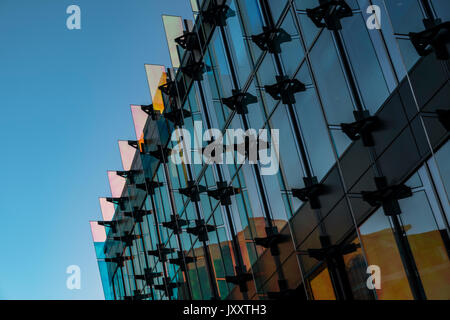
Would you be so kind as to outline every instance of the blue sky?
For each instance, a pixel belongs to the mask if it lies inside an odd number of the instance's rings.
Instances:
[[[170,65],[161,14],[181,15],[186,18],[192,17],[188,0],[69,0],[0,0],[0,134],[2,145],[0,164],[1,175],[0,196],[2,205],[0,211],[1,224],[0,241],[0,299],[103,299],[103,295],[88,221],[100,218],[98,196],[110,195],[106,173],[108,169],[121,169],[121,163],[117,143],[118,139],[132,139],[134,134],[129,104],[149,104],[149,95],[144,64],[149,63]],[[71,3],[81,7],[82,30],[68,30],[66,26],[66,9]],[[79,265],[81,269],[81,290],[67,290],[66,285],[66,268],[70,265]]]

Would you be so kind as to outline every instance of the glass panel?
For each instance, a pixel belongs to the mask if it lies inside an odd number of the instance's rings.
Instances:
[[[305,14],[298,14],[298,19],[299,19],[302,32],[302,35],[306,43],[306,47],[310,47],[320,31],[314,24],[310,18]]]
[[[123,168],[124,171],[128,171],[132,169],[132,167],[133,161],[137,152],[137,149],[132,146],[129,145],[128,141],[119,141],[118,143],[122,162]]]
[[[383,74],[372,43],[369,37],[368,31],[366,27],[366,22],[359,13],[350,18],[342,20],[343,29],[342,32],[345,44],[362,97],[365,106],[373,115],[387,98],[389,93]]]
[[[437,224],[429,201],[431,200],[424,191],[415,192],[413,197],[399,201],[402,212],[401,218],[414,258],[426,295],[428,299],[450,299],[450,263],[448,253],[443,241],[442,234],[448,237],[446,230],[440,230]]]
[[[124,188],[126,183],[126,179],[124,177],[117,175],[117,171],[108,171],[108,178],[110,186],[111,194],[113,198],[118,198],[122,196]]]
[[[235,50],[232,50],[233,58],[236,71],[240,81],[241,85],[245,83],[251,71],[251,65],[253,65],[247,49],[247,45],[243,36],[244,32],[237,14],[236,16],[232,17],[227,20],[228,30],[228,37],[229,45]],[[234,1],[230,3],[230,7],[233,11],[237,11],[236,6]]]
[[[435,10],[436,14],[438,18],[442,19],[443,22],[446,21],[450,20],[450,1],[446,0],[432,0],[432,4]]]
[[[275,111],[271,119],[273,129],[279,129],[280,142],[279,146],[280,164],[285,173],[286,183],[288,187],[297,188],[303,187],[303,170],[302,165],[292,130],[287,115],[286,107],[283,105],[279,105]]]
[[[275,24],[278,20],[282,12],[286,5],[287,1],[288,0],[269,0],[268,2],[270,7],[273,19],[275,22]]]
[[[102,214],[102,217],[103,221],[112,221],[114,217],[115,211],[115,207],[113,203],[107,201],[106,198],[99,198],[100,206]]]
[[[368,289],[366,282],[368,277],[367,270],[367,264],[361,249],[362,248],[358,248],[357,251],[343,256],[344,261],[353,296],[354,300],[373,300],[375,297],[372,291]],[[355,239],[352,243],[359,244],[359,240]]]
[[[418,32],[423,30],[424,26],[422,21],[423,17],[419,4],[417,0],[389,0],[384,2],[387,8],[394,28],[394,32],[398,34],[403,34],[407,35],[410,32]]]
[[[146,113],[142,110],[141,106],[133,105],[131,105],[131,111],[135,130],[136,136],[136,140],[143,140],[144,136],[144,130],[148,117],[149,117],[147,113]]]
[[[435,154],[435,158],[438,165],[439,172],[447,194],[447,202],[448,204],[448,200],[450,197],[450,164],[450,142],[448,142]],[[446,199],[443,199],[444,202]]]
[[[90,221],[91,232],[93,237],[93,240],[94,242],[103,243],[106,241],[106,234],[105,227],[102,225],[100,225],[96,222],[98,221]]]
[[[281,57],[283,62],[285,74],[290,77],[294,75],[304,56],[303,46],[301,44],[299,37],[298,31],[295,25],[293,17],[289,12],[281,27],[282,29],[290,35],[292,40],[281,44]]]
[[[311,164],[313,168],[314,175],[317,175],[319,181],[323,178],[335,162],[335,157],[334,157],[326,124],[314,89],[307,89],[307,90],[296,95],[296,100],[295,109],[300,123],[302,134],[304,139]],[[288,170],[287,174],[291,174]]]
[[[323,269],[317,276],[310,281],[310,284],[314,300],[336,300],[336,297],[334,291],[329,273],[327,268]]]
[[[154,110],[158,110],[162,112],[164,110],[164,106],[162,94],[158,88],[167,82],[167,74],[164,66],[154,65],[145,65],[148,83],[153,105]]]
[[[318,85],[318,90],[322,98],[328,122],[330,124],[350,123],[354,121],[353,114],[353,105],[346,82],[330,32],[324,30],[318,40],[311,52],[311,61]]]
[[[197,0],[190,0],[191,5],[192,9],[194,12],[198,12],[199,10],[198,3],[197,5]]]
[[[162,17],[168,45],[171,59],[173,68],[178,68],[180,65],[180,58],[178,54],[177,48],[177,44],[174,40],[179,37],[183,35],[183,25],[182,18],[178,16],[163,15]]]
[[[376,290],[378,299],[383,300],[409,300],[413,299],[406,274],[403,267],[394,236],[389,223],[388,219],[384,214],[382,209],[378,209],[360,228],[361,239],[366,255],[368,264],[380,266],[381,272],[381,289]]]

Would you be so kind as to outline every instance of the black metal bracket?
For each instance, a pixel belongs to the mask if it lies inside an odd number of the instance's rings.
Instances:
[[[399,205],[398,200],[410,197],[412,196],[412,192],[411,188],[403,184],[395,185],[388,186],[386,177],[375,177],[375,183],[377,187],[378,191],[362,191],[361,193],[364,201],[375,207],[378,206],[382,206],[386,215],[389,216],[393,216],[401,214],[401,210]]]
[[[161,112],[157,110],[155,110],[153,104],[149,105],[142,105],[141,107],[142,111],[143,111],[150,116],[153,121],[154,121],[158,120],[161,114]]]
[[[158,145],[157,148],[158,149],[154,151],[150,151],[148,154],[157,159],[162,163],[168,163],[170,155],[171,155],[172,151],[172,149],[165,147],[161,146],[163,145]]]
[[[181,219],[179,215],[177,214],[175,215],[171,215],[171,221],[165,222],[162,223],[162,226],[169,229],[173,230],[174,234],[180,234],[182,231],[182,227],[188,225],[189,223],[189,221],[187,220]]]
[[[192,59],[191,58],[191,62],[185,66],[180,67],[180,71],[191,78],[196,81],[202,81],[203,79],[203,75],[206,71],[206,66],[203,62],[199,61],[201,62],[192,61]]]
[[[178,265],[180,267],[181,271],[187,271],[186,268],[186,264],[192,263],[196,261],[196,258],[194,257],[182,255],[184,254],[180,251],[178,251],[178,258],[173,258],[168,261],[172,264]]]
[[[200,50],[200,44],[197,33],[195,32],[188,32],[184,31],[182,36],[175,38],[174,41],[184,49],[191,52],[196,50]]]
[[[230,205],[232,204],[231,200],[231,196],[233,196],[240,193],[241,189],[230,186],[228,186],[227,182],[217,182],[217,189],[215,190],[208,190],[207,192],[208,196],[212,197],[220,202],[222,206]]]
[[[450,22],[446,22],[442,23],[440,19],[438,19],[433,21],[427,20],[424,21],[427,27],[426,30],[417,33],[413,32],[409,32],[409,37],[417,52],[421,56],[426,56],[434,51],[437,59],[440,60],[448,60],[450,56],[448,49],[448,45],[450,42]]]
[[[148,286],[152,286],[154,283],[154,279],[157,278],[164,276],[162,272],[156,273],[155,273],[151,271],[153,270],[145,268],[147,269],[144,269],[144,274],[142,275],[137,275],[136,274],[135,279],[145,281]]]
[[[99,225],[106,226],[110,228],[111,228],[112,232],[115,233],[117,232],[117,228],[119,221],[115,220],[111,220],[113,221],[99,221],[97,222]]]
[[[253,278],[252,274],[246,272],[245,267],[240,268],[236,266],[236,275],[232,276],[226,276],[224,280],[228,283],[232,283],[233,284],[238,285],[241,292],[248,292],[247,282],[253,280]]]
[[[128,140],[127,142],[129,146],[130,146],[138,150],[139,150],[139,141],[133,140]]]
[[[178,96],[178,95],[175,82],[170,80],[169,79],[166,83],[158,87],[161,92],[170,97],[175,98]]]
[[[357,249],[361,247],[360,244],[350,243],[339,245],[329,245],[319,249],[309,249],[305,251],[297,251],[297,254],[302,255],[306,255],[319,261],[325,261],[328,259],[334,259],[341,256],[352,253],[357,251]]]
[[[273,54],[277,54],[281,53],[281,44],[292,41],[291,37],[284,29],[280,28],[275,28],[263,27],[263,32],[260,34],[251,36],[252,41],[263,51],[267,51]]]
[[[375,116],[370,116],[369,111],[366,110],[362,111],[354,111],[354,116],[356,121],[352,123],[343,123],[340,125],[343,132],[353,141],[355,141],[361,138],[364,146],[368,147],[370,146],[374,146],[373,138],[371,134],[374,130],[378,128],[380,124],[379,118]]]
[[[128,197],[124,197],[114,198],[110,197],[112,198],[106,198],[106,202],[107,201],[119,206],[120,210],[125,210],[125,202],[129,200],[129,198]]]
[[[278,256],[279,254],[278,244],[285,242],[288,238],[288,237],[279,233],[278,230],[276,226],[273,227],[267,227],[265,228],[266,232],[266,237],[258,237],[254,238],[254,241],[256,245],[261,246],[265,248],[270,248],[272,256]]]
[[[287,281],[283,279],[278,279],[278,284],[280,291],[276,292],[267,292],[267,298],[271,300],[280,300],[289,298],[295,296],[295,290],[291,289],[288,288],[288,286]]]
[[[260,143],[263,141],[259,138],[261,137],[256,137],[253,135],[246,135],[243,143],[238,143],[234,144],[234,151],[239,153],[241,154],[246,158],[250,158],[248,159],[252,161],[258,161],[260,160],[260,156],[259,151],[267,149],[269,146],[269,142],[265,141],[264,140],[264,144]],[[252,155],[251,151],[255,152]],[[256,158],[252,157],[256,156]],[[252,159],[250,159],[251,156]],[[227,151],[229,150],[224,150]]]
[[[193,235],[198,236],[199,240],[203,242],[208,240],[208,233],[216,230],[216,226],[212,225],[207,225],[203,219],[199,219],[201,220],[195,220],[196,227],[190,227],[186,229],[186,232]]]
[[[295,93],[306,91],[306,86],[301,82],[297,79],[290,79],[286,76],[276,76],[277,83],[272,85],[267,85],[264,87],[266,92],[275,100],[281,100],[283,104],[295,104],[296,100],[295,99]]]
[[[169,112],[165,112],[164,115],[165,118],[170,121],[176,126],[180,127],[185,124],[184,123],[184,119],[192,116],[191,112],[187,110],[183,109],[175,108]]]
[[[258,101],[257,97],[247,92],[248,93],[243,93],[238,90],[233,90],[233,96],[227,98],[223,98],[222,100],[223,104],[233,111],[236,111],[236,113],[241,115],[246,114],[248,113],[248,109],[247,107],[248,105],[257,103]]]
[[[134,300],[139,301],[151,298],[152,296],[152,294],[151,293],[145,294],[141,293],[141,291],[139,290],[134,290],[133,295],[134,296],[124,296],[124,300],[126,301],[130,301]]]
[[[320,28],[325,27],[330,30],[338,30],[342,29],[342,26],[340,20],[346,17],[351,17],[353,14],[351,9],[349,5],[343,0],[320,0],[320,4],[318,7],[311,9],[305,9],[308,16],[317,27]]]
[[[166,262],[167,260],[167,255],[174,253],[177,250],[170,248],[165,248],[163,245],[157,244],[157,249],[155,250],[150,250],[146,253],[148,253],[148,255],[154,256],[159,258],[160,262]]]
[[[435,111],[438,116],[438,118],[441,123],[447,131],[450,131],[450,110],[447,110],[439,109]]]
[[[133,245],[133,241],[134,241],[141,238],[142,237],[138,235],[134,235],[127,233],[126,233],[122,236],[116,236],[112,238],[112,239],[116,241],[120,241],[124,243],[125,247],[130,247]]]
[[[137,184],[135,185],[137,189],[145,191],[147,191],[149,194],[154,195],[156,189],[162,187],[164,184],[161,182],[153,181],[147,178],[145,179],[145,183]]]
[[[211,25],[220,26],[224,27],[227,24],[226,21],[228,18],[236,16],[236,14],[229,6],[225,4],[226,0],[222,0],[224,4],[217,4],[217,0],[213,0],[207,10],[203,11],[200,13],[202,17],[205,22]]]
[[[133,218],[135,221],[136,222],[143,222],[143,217],[145,216],[150,215],[154,212],[150,210],[146,210],[134,209],[133,211],[129,212],[124,212],[124,216]]]
[[[127,261],[133,260],[133,257],[127,256],[122,256],[119,254],[118,253],[116,257],[109,258],[105,258],[104,260],[105,262],[116,263],[118,267],[122,267],[124,266],[124,262]]]
[[[154,288],[155,290],[164,291],[168,297],[172,297],[173,295],[173,289],[177,288],[178,286],[178,284],[170,281],[170,279],[166,278],[163,279],[163,284],[154,285]]]
[[[323,184],[318,183],[317,177],[303,177],[305,187],[300,189],[292,189],[293,196],[299,199],[304,202],[309,202],[312,209],[320,209],[321,207],[319,199],[320,195],[324,194],[325,189]]]
[[[121,177],[129,180],[130,184],[134,184],[134,177],[141,172],[137,170],[130,170],[128,171],[116,171],[116,174]]]
[[[189,197],[192,202],[196,202],[200,201],[200,194],[206,192],[207,188],[206,187],[201,185],[197,185],[195,181],[188,181],[187,183],[187,187],[185,188],[181,188],[179,189],[179,193],[187,197]]]

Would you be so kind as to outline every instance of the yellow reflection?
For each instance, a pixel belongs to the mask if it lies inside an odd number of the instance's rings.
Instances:
[[[149,88],[152,100],[154,110],[159,110],[157,111],[163,112],[164,108],[162,93],[159,87],[167,83],[167,74],[165,71],[165,67],[156,65],[145,65]]]
[[[310,281],[310,284],[314,299],[315,300],[336,300],[336,298],[329,273],[327,268],[326,268],[317,275],[317,276]]]

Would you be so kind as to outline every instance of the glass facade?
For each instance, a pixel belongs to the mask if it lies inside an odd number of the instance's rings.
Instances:
[[[173,66],[146,65],[151,103],[145,106],[130,106],[137,140],[118,142],[124,170],[108,172],[112,197],[99,199],[103,220],[90,223],[106,298],[119,300],[226,299],[280,299],[288,297],[313,300],[335,300],[450,299],[450,242],[449,233],[450,157],[449,130],[450,72],[448,39],[450,8],[446,1],[434,0],[191,0],[195,21],[189,21],[173,16],[162,16]],[[273,133],[256,139],[275,151],[279,168],[274,175],[263,174],[269,164],[262,161],[239,163],[238,158],[249,158],[249,142],[227,142],[225,156],[235,160],[222,163],[196,161],[230,130],[278,129],[279,144]],[[378,271],[379,281],[369,282],[374,265]],[[206,129],[214,129],[212,135],[204,134]]]

